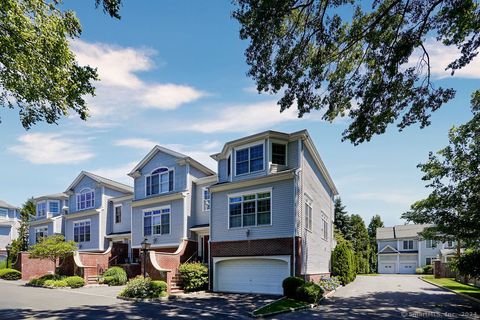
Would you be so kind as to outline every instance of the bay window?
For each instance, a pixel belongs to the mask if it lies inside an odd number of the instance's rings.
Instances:
[[[235,168],[236,170],[235,174],[238,175],[256,172],[264,170],[264,145],[262,144],[253,146],[237,150],[235,154],[236,156],[236,164]]]
[[[272,143],[272,162],[273,164],[282,165],[286,165],[286,144],[274,143]]]
[[[58,214],[60,212],[60,208],[59,201],[49,201],[49,212],[53,214]]]
[[[37,204],[37,215],[38,217],[42,217],[46,215],[46,202],[40,202],[38,203]]]

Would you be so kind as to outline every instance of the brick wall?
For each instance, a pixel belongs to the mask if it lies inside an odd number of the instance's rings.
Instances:
[[[22,273],[22,280],[28,281],[34,278],[37,278],[46,274],[53,274],[55,270],[54,271],[55,266],[53,261],[45,259],[36,259],[30,258],[28,252],[20,252],[16,263],[13,267],[18,270]],[[58,260],[57,265],[58,267]]]

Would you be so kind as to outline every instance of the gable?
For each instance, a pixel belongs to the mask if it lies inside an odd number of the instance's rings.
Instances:
[[[387,245],[378,253],[398,253],[398,251],[394,248],[389,245]]]
[[[89,177],[85,175],[76,183],[77,184],[73,187],[73,191],[76,193],[80,192],[82,189],[86,188],[95,189],[97,184],[98,184],[96,181]]]

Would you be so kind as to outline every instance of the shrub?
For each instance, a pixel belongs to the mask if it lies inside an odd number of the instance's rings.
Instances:
[[[128,280],[126,271],[123,268],[119,267],[112,267],[108,269],[107,269],[103,275],[104,278],[104,283],[114,286],[119,285],[123,285],[128,282],[126,281]],[[108,281],[105,281],[105,277],[106,279],[107,277],[111,277],[113,278],[108,278]]]
[[[421,267],[419,267],[415,269],[415,273],[418,274],[423,274],[424,273],[424,269]]]
[[[104,276],[101,282],[104,284],[107,284],[108,285],[111,281],[112,283],[115,282],[115,277],[111,276],[106,276],[105,278]]]
[[[3,269],[0,269],[0,278],[6,280],[19,280],[21,277],[21,272],[18,271],[18,270],[7,268]]]
[[[151,285],[153,293],[156,297],[166,295],[167,289],[167,283],[164,281],[151,281]]]
[[[431,265],[425,265],[427,266],[423,267],[423,274],[433,274],[433,266]]]
[[[185,263],[180,265],[179,270],[182,278],[183,284],[183,289],[186,291],[194,291],[201,290],[206,288],[208,284],[208,267],[201,263],[196,262],[192,263]]]
[[[316,303],[321,297],[324,291],[323,290],[320,286],[312,282],[306,282],[296,290],[296,297],[298,300],[307,302],[312,303]]]
[[[31,279],[28,283],[29,285],[34,286],[44,286],[45,281],[48,280],[60,280],[64,278],[63,276],[50,274],[47,274],[38,278]]]
[[[460,256],[456,262],[456,268],[460,274],[464,276],[468,276],[474,278],[480,278],[480,250],[466,250],[465,253]]]
[[[356,275],[356,266],[354,254],[350,244],[346,241],[342,241],[337,245],[332,253],[332,274],[339,277],[338,278],[344,286],[345,285],[351,282],[355,279]]]
[[[148,278],[143,278],[142,276],[138,276],[128,282],[124,290],[119,295],[123,297],[134,298],[150,298],[154,296],[151,283],[151,279],[147,277]]]
[[[68,287],[68,285],[66,281],[62,280],[45,280],[44,282],[44,286],[49,287]]]
[[[85,282],[83,278],[78,276],[71,276],[64,279],[64,280],[70,288],[79,288],[84,286],[85,284]]]
[[[288,297],[289,298],[295,298],[297,289],[304,284],[305,284],[305,282],[302,278],[298,277],[288,277],[283,280],[282,284],[284,296]]]

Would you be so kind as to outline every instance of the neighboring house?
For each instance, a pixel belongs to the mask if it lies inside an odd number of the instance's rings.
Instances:
[[[376,235],[378,250],[378,273],[390,273],[411,274],[415,273],[415,268],[431,265],[433,260],[438,259],[443,252],[445,262],[447,259],[446,255],[453,254],[456,245],[454,241],[450,241],[443,243],[439,243],[435,241],[422,239],[419,234],[429,225],[423,225],[410,224],[406,225],[399,225],[392,227],[377,228]]]
[[[10,244],[18,237],[19,217],[19,208],[9,204],[4,201],[0,200],[0,260],[6,259],[7,254],[6,250],[6,246]]]
[[[144,239],[151,243],[151,251],[171,253],[183,251],[184,247],[189,247],[188,252],[193,252],[195,256],[206,262],[208,254],[208,236],[210,201],[207,187],[211,184],[216,182],[216,174],[210,169],[188,156],[160,146],[155,146],[138,164],[128,175],[134,178],[134,195],[131,205],[132,246],[134,250],[134,257],[138,256],[138,252]],[[170,271],[175,272],[176,265],[172,265]],[[158,260],[162,263],[160,256]]]
[[[64,193],[53,194],[34,198],[36,209],[36,214],[34,218],[30,223],[29,232],[29,244],[32,245],[38,243],[41,238],[53,235],[54,234],[64,234],[64,215],[68,213],[68,195]]]
[[[133,188],[124,184],[105,178],[99,176],[89,172],[82,171],[67,189],[65,192],[68,196],[68,214],[64,215],[65,221],[65,236],[66,240],[74,240],[78,245],[79,251],[85,251],[102,252],[106,250],[110,243],[109,238],[107,238],[107,230],[114,230],[109,228],[109,216],[108,209],[116,198],[125,196],[129,196],[133,194]],[[124,230],[128,233],[130,230]]]
[[[209,234],[211,262],[210,260],[211,283],[213,291],[228,292],[245,292],[275,294],[282,294],[282,282],[287,276],[295,275],[315,280],[330,273],[331,252],[334,245],[333,231],[334,209],[334,198],[338,192],[308,132],[304,130],[290,134],[272,131],[263,132],[226,143],[221,152],[212,156],[218,163],[218,182],[210,187],[211,197],[211,210]]]

